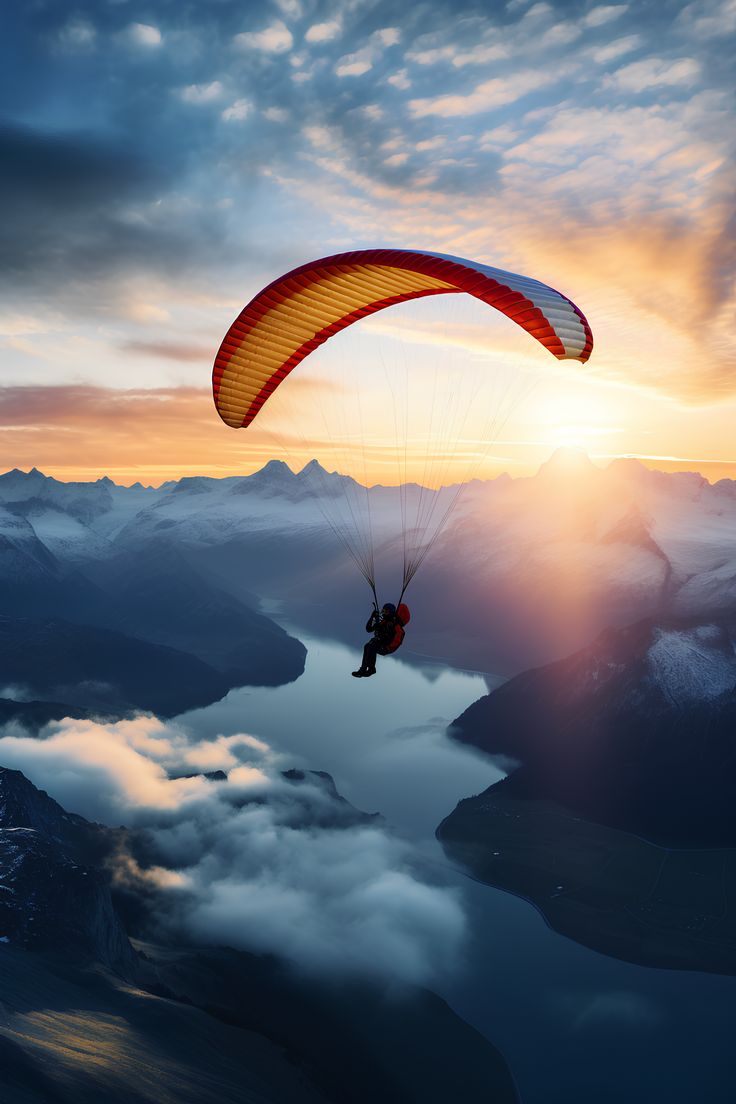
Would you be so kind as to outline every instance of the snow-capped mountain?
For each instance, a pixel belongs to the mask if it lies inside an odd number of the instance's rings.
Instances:
[[[53,578],[58,572],[58,565],[50,551],[27,518],[8,509],[0,508],[0,574],[3,580],[9,583],[19,583],[44,577]]]
[[[669,474],[648,470],[634,460],[614,461],[600,470],[584,458],[573,462],[563,453],[544,466],[535,477],[483,484],[468,489],[462,515],[456,517],[438,543],[412,589],[414,605],[431,605],[433,622],[456,656],[468,665],[509,674],[568,655],[591,640],[606,626],[623,626],[647,616],[708,618],[736,611],[736,484],[726,481],[713,485],[694,474]]]
[[[411,586],[412,628],[407,648],[480,669],[509,674],[568,655],[609,626],[623,626],[647,616],[715,617],[736,609],[736,484],[726,480],[711,486],[700,475],[653,472],[634,460],[618,460],[601,469],[576,450],[560,450],[532,478],[474,481],[463,490],[445,528]],[[347,477],[327,472],[315,461],[296,474],[280,461],[272,461],[253,475],[224,478],[192,477],[153,488],[119,487],[105,479],[91,484],[62,484],[35,471],[0,476],[0,498],[15,571],[24,563],[38,572],[45,552],[50,572],[79,571],[89,583],[113,593],[115,580],[144,561],[170,562],[169,583],[182,579],[181,592],[193,587],[188,574],[244,605],[257,608],[260,599],[275,600],[293,623],[351,639],[370,596],[340,538],[370,531],[375,549],[381,598],[397,599],[403,560],[402,514],[409,534],[420,509],[438,521],[455,496],[455,487],[437,493],[417,488],[364,487]]]
[[[275,684],[293,679],[303,670],[305,648],[255,608],[257,598],[245,601],[224,590],[205,563],[200,571],[181,554],[186,542],[168,531],[173,521],[153,509],[153,503],[190,502],[214,484],[217,494],[227,494],[220,481],[194,481],[194,485],[166,484],[157,489],[116,487],[108,478],[89,484],[63,484],[34,470],[28,473],[13,471],[0,476],[0,641],[4,659],[3,683],[38,701],[65,703],[75,710],[90,708],[109,713],[139,707],[171,712],[184,702],[202,704],[223,695],[232,686],[248,683]],[[146,530],[149,508],[154,516]]]

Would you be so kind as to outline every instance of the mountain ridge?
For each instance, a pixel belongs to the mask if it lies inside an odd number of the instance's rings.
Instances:
[[[736,612],[736,483],[709,483],[695,473],[663,473],[623,457],[599,468],[582,454],[558,452],[533,476],[475,481],[465,488],[444,530],[411,586],[412,628],[401,658],[411,660],[411,652],[442,657],[455,665],[507,676],[565,656],[592,640],[606,626],[620,627],[644,617],[715,617]],[[265,598],[294,626],[353,643],[369,596],[342,540],[352,532],[354,503],[346,501],[342,527],[329,528],[322,513],[328,502],[316,493],[347,478],[321,469],[316,481],[274,459],[251,476],[193,477],[150,490],[104,486],[108,512],[86,511],[79,503],[80,485],[75,484],[65,505],[63,485],[54,480],[48,496],[57,511],[71,508],[65,528],[59,512],[40,514],[17,489],[4,514],[54,556],[47,576],[21,597],[32,605],[44,586],[44,604],[61,616],[115,602],[117,574],[137,576],[137,616],[146,625],[146,560],[159,562],[160,593],[169,590],[168,616],[156,618],[160,642],[184,648],[211,640],[199,657],[223,669],[224,651],[214,643],[214,617],[187,635],[181,623],[181,610],[195,602],[175,595],[200,594],[213,612],[225,593],[244,624]],[[368,490],[350,482],[370,516],[379,588],[395,601],[403,571],[402,527],[419,507],[418,488],[393,489],[376,485]],[[295,677],[299,662],[292,645],[282,643],[270,666]],[[439,492],[431,492],[438,512],[448,503]],[[11,604],[13,595],[0,574],[0,590]],[[74,600],[63,597],[75,579]],[[106,621],[128,631],[131,623]],[[87,485],[96,502],[96,483]]]

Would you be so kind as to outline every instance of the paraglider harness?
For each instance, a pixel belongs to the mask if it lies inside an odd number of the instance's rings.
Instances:
[[[405,626],[409,623],[411,616],[408,606],[404,603],[399,603],[394,616],[394,623],[393,634],[387,642],[384,638],[385,634],[378,631],[381,624],[379,611],[377,607],[372,614],[367,626],[367,631],[372,631],[381,645],[378,650],[378,654],[385,655],[391,654],[397,650],[403,642],[405,637]]]

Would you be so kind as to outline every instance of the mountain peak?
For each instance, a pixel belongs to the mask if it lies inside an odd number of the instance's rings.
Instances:
[[[539,469],[538,474],[568,474],[587,473],[598,470],[584,449],[574,446],[561,446],[554,451],[548,459]]]
[[[271,459],[260,469],[235,481],[230,489],[229,493],[236,496],[247,495],[254,493],[261,495],[274,495],[290,497],[294,492],[297,478],[292,470],[283,460]]]
[[[337,473],[329,473],[319,462],[315,457],[306,464],[304,466],[299,473],[300,476],[323,475],[333,475]]]
[[[577,481],[585,481],[600,474],[601,469],[594,465],[586,451],[581,448],[570,446],[564,446],[555,450],[551,455],[539,468],[535,478],[544,482],[548,480],[557,483],[573,483]]]
[[[270,459],[263,467],[251,475],[260,476],[267,474],[274,475],[293,476],[294,474],[291,469],[284,461],[276,459]]]
[[[37,490],[48,478],[34,466],[30,471],[26,472],[18,468],[14,468],[0,475],[0,490],[11,496],[31,497],[31,492]]]
[[[645,465],[635,457],[631,456],[620,456],[611,461],[609,468],[612,472],[621,474],[638,475],[649,472]]]

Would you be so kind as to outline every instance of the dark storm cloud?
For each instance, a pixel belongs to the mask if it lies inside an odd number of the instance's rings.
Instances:
[[[83,308],[91,313],[103,308],[117,278],[135,272],[176,274],[216,255],[224,233],[218,213],[196,204],[167,202],[176,193],[178,165],[176,157],[153,159],[127,141],[115,143],[88,135],[59,135],[6,124],[0,128],[0,201],[4,213],[0,230],[0,251],[4,259],[0,278],[8,290],[22,299],[25,291],[46,296],[52,303],[84,298]],[[86,297],[95,284],[95,299]]]
[[[156,172],[132,151],[108,147],[93,138],[78,136],[61,136],[5,124],[0,126],[0,160],[4,167],[0,179],[0,200],[4,214],[0,230],[0,246],[3,256],[5,278],[16,281],[32,273],[40,277],[41,266],[66,267],[65,261],[79,261],[86,253],[90,261],[96,239],[99,247],[112,248],[116,236],[125,236],[115,219],[124,204],[143,197],[161,184]]]
[[[0,124],[0,154],[4,167],[0,182],[0,198],[4,206],[12,202],[18,210],[58,207],[60,213],[72,214],[93,204],[104,205],[123,196],[133,194],[149,182],[153,174],[150,166],[145,166],[129,153],[105,147],[98,141],[77,137],[62,137],[52,134],[44,135],[23,128]]]
[[[250,122],[246,138],[221,125],[220,112],[229,100],[204,110],[186,93],[213,82],[213,67],[243,62],[227,55],[230,39],[243,23],[243,9],[225,3],[214,22],[200,5],[174,9],[165,3],[138,13],[132,5],[85,4],[45,6],[13,13],[14,31],[0,47],[7,116],[0,122],[0,197],[3,207],[0,247],[4,261],[0,278],[19,300],[29,293],[87,313],[102,307],[121,279],[140,275],[179,278],[202,265],[215,265],[228,238],[228,213],[217,201],[234,187],[240,210],[247,211],[248,196],[261,165],[270,161],[283,136],[259,119]],[[258,74],[258,65],[250,65],[244,77],[236,76],[240,96]],[[88,294],[93,283],[100,298]]]

